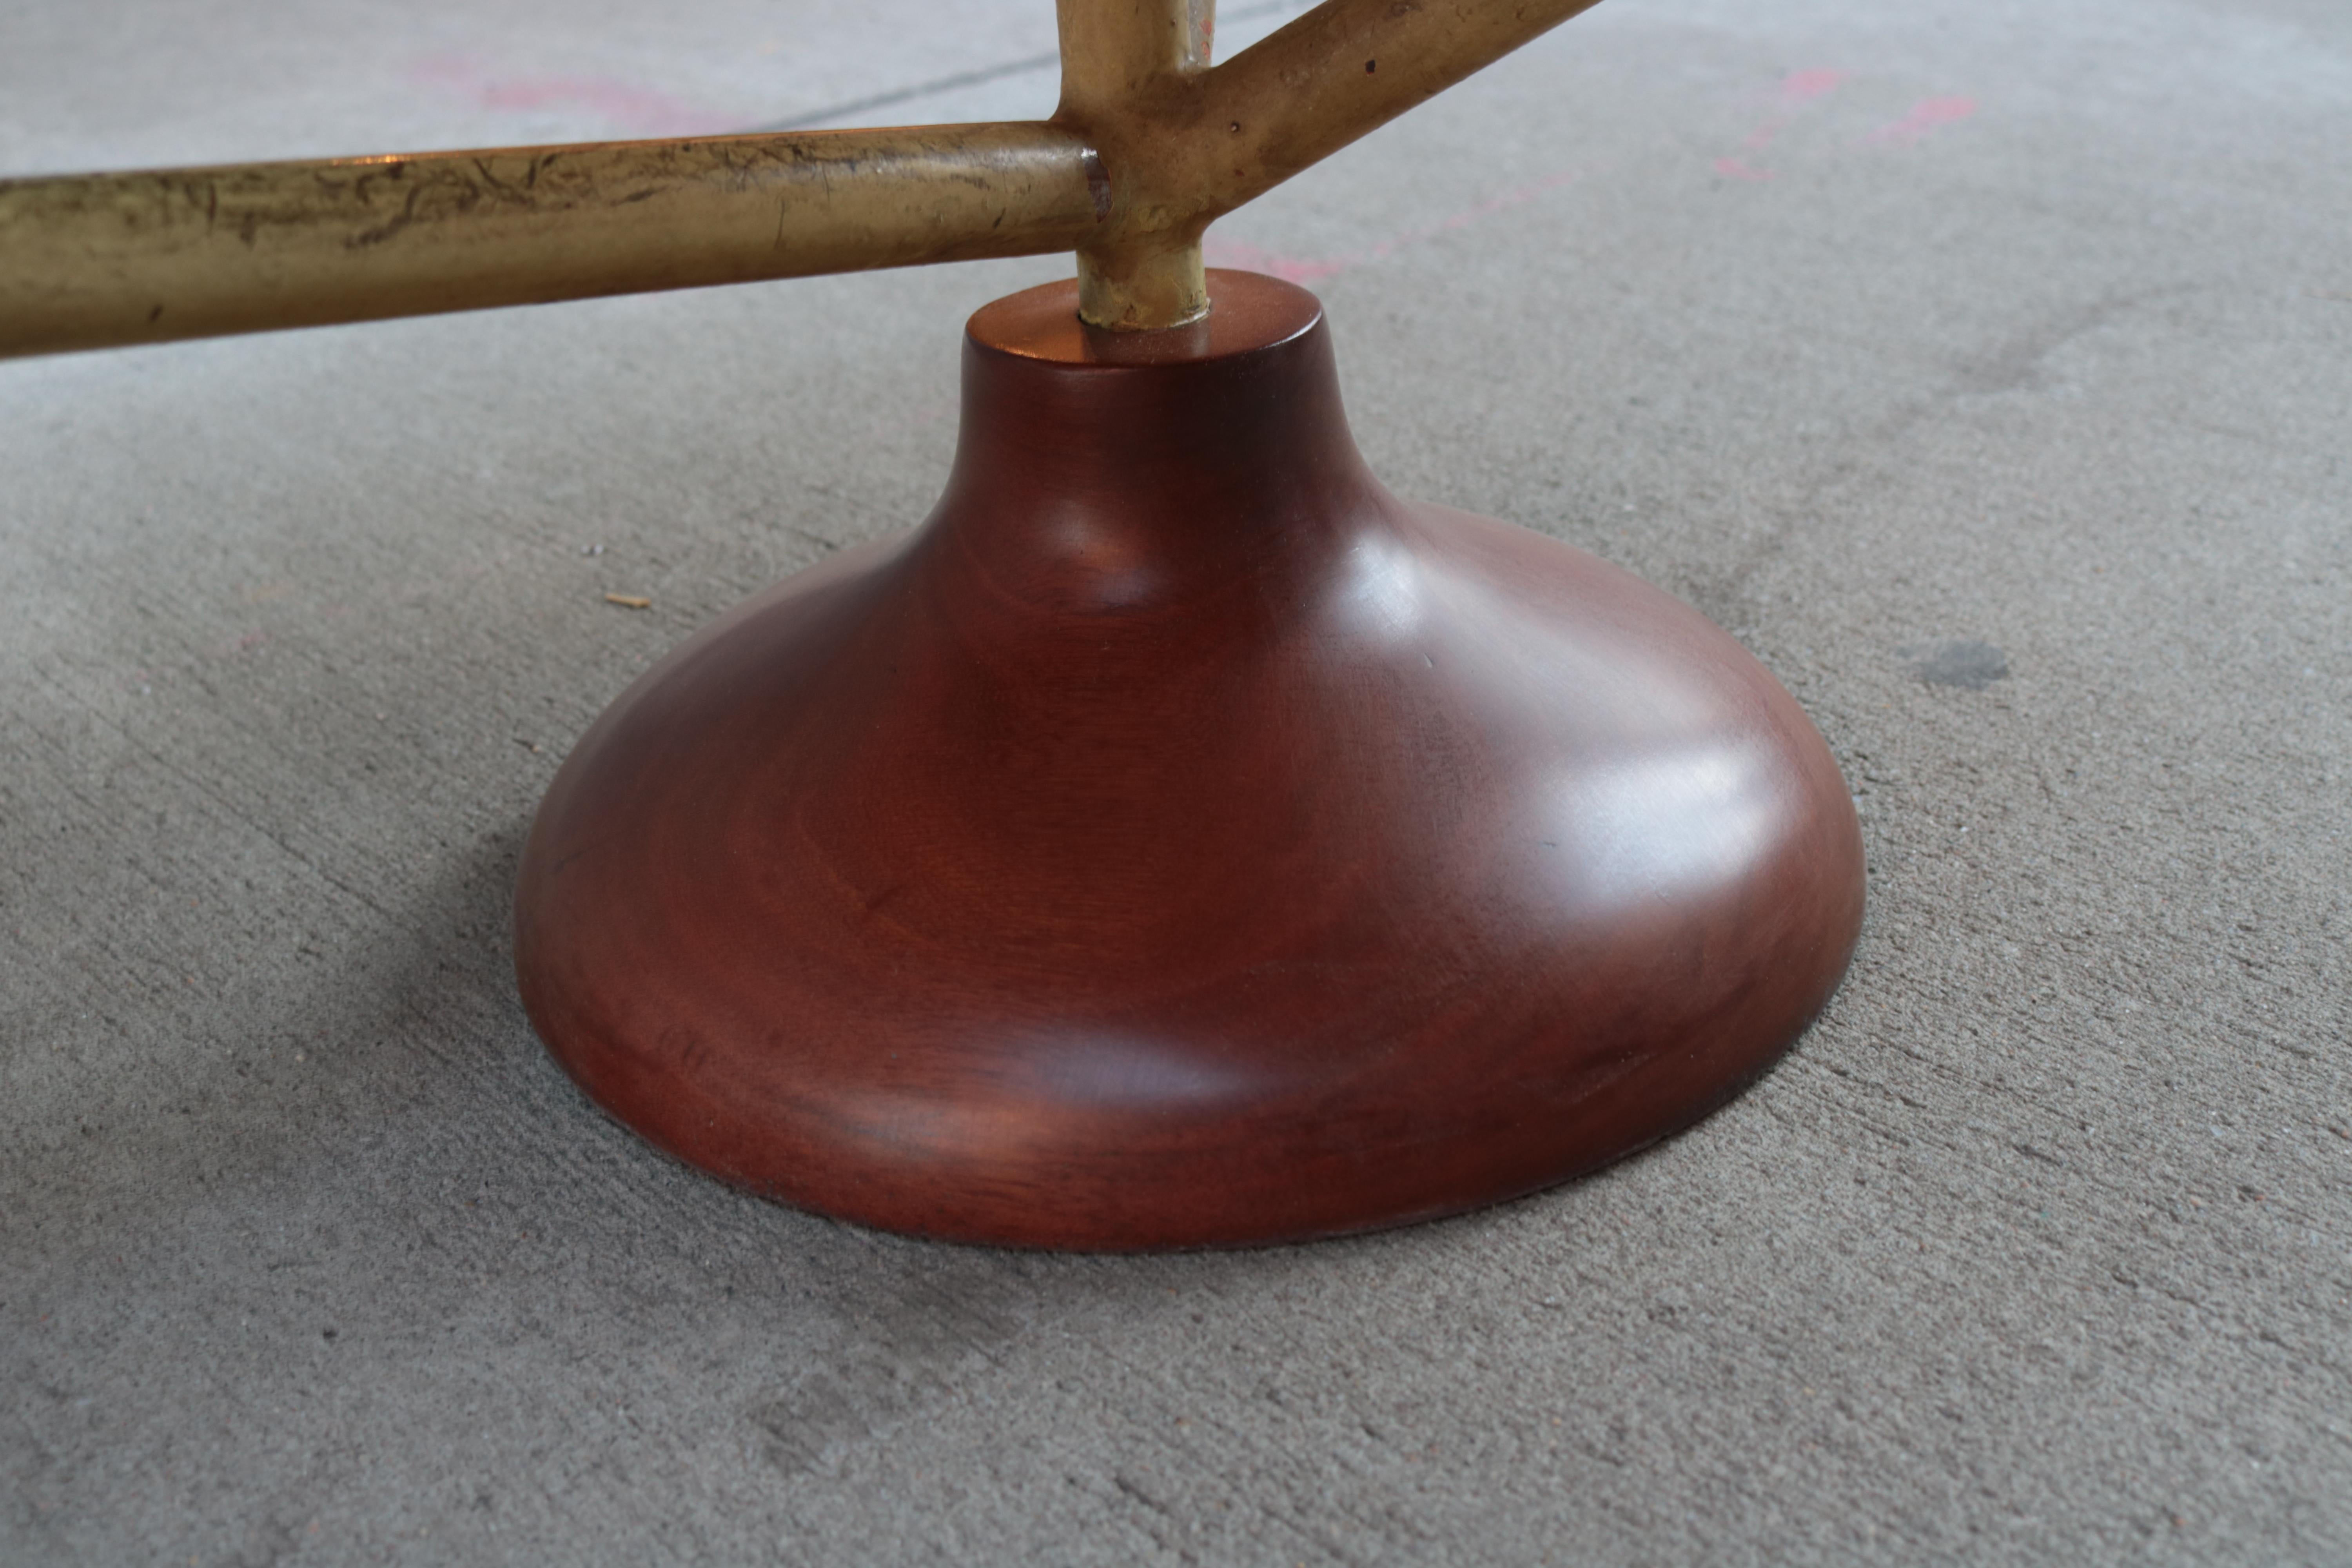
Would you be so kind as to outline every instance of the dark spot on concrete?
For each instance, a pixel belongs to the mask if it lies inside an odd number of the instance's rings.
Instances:
[[[1924,683],[1981,689],[2010,674],[2004,653],[1995,646],[1979,640],[1956,640],[1912,646],[1901,651],[1913,661],[1913,671]]]
[[[954,1397],[976,1367],[993,1363],[999,1347],[1022,1333],[1030,1301],[1020,1280],[991,1264],[936,1288],[902,1292],[888,1300],[865,1301],[853,1331],[830,1350],[824,1363],[804,1373],[791,1387],[745,1411],[752,1426],[765,1435],[767,1457],[788,1475],[805,1473],[822,1464],[830,1448],[879,1439],[933,1407]]]

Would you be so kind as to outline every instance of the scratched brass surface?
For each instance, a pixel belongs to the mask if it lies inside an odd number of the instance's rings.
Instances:
[[[1192,57],[1167,59],[1152,73],[1129,67],[1124,92],[1073,91],[1072,14],[1128,10],[1129,25],[1146,41],[1167,36],[1162,8],[1181,8],[1185,0],[1142,0],[1132,5],[1062,0],[1066,86],[1059,119],[1081,128],[1100,152],[1112,183],[1112,213],[1081,249],[1081,312],[1090,322],[1114,328],[1165,328],[1199,313],[1188,291],[1199,276],[1198,245],[1209,224],[1590,6],[1597,0],[1477,0],[1442,6],[1402,5],[1391,0],[1328,0],[1220,67],[1203,69]],[[1092,47],[1079,58],[1098,71],[1108,51]],[[1152,57],[1141,45],[1126,59]]]
[[[0,353],[16,355],[915,264],[1068,250],[1097,222],[1101,184],[1076,134],[1044,122],[584,144],[0,182]]]
[[[1065,84],[1053,121],[686,139],[341,159],[0,181],[0,357],[823,273],[1076,249],[1083,316],[1106,327],[1152,330],[1195,320],[1208,309],[1199,242],[1209,223],[1594,3],[1589,0],[1465,0],[1443,7],[1397,5],[1391,0],[1329,0],[1219,68],[1210,66],[1214,0],[1056,0]]]

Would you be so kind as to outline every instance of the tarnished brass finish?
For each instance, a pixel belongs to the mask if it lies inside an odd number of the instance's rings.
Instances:
[[[1081,129],[1105,155],[1113,213],[1127,216],[1102,226],[1078,254],[1080,315],[1091,323],[1118,330],[1169,327],[1200,320],[1210,309],[1200,241],[1204,223],[1153,223],[1149,170],[1170,154],[1168,119],[1193,96],[1209,66],[1213,30],[1213,0],[1056,0],[1064,79],[1056,120]]]
[[[1134,99],[1160,89],[1169,79],[1196,76],[1209,67],[1213,29],[1213,0],[1057,0],[1057,21],[1063,76],[1058,118],[1084,123],[1112,120],[1128,112]]]
[[[1108,6],[1062,0],[1066,85],[1058,119],[1083,132],[1100,151],[1112,182],[1112,211],[1081,251],[1082,316],[1097,325],[1125,329],[1174,326],[1196,314],[1182,289],[1198,273],[1199,238],[1210,223],[1591,5],[1598,0],[1460,0],[1441,6],[1385,0],[1328,0],[1221,67],[1131,73],[1121,95],[1069,89],[1070,15],[1090,14],[1095,26],[1123,20],[1143,39],[1160,36],[1150,13],[1181,6],[1183,0],[1115,0]]]
[[[1598,0],[1455,0],[1448,5],[1400,3],[1396,0],[1328,0],[1207,76],[1196,119],[1175,147],[1182,154],[1155,171],[1170,188],[1193,190],[1212,216],[1231,211],[1595,4]]]
[[[24,354],[931,262],[1045,253],[1076,247],[1100,221],[1103,181],[1078,133],[1045,122],[604,143],[0,182],[0,354]]]
[[[0,181],[0,356],[842,271],[1076,249],[1085,320],[1116,329],[1159,329],[1197,320],[1208,308],[1199,240],[1216,218],[1594,3],[1591,0],[1328,0],[1223,66],[1209,67],[1213,0],[1057,0],[1064,68],[1062,100],[1053,121],[603,143]]]

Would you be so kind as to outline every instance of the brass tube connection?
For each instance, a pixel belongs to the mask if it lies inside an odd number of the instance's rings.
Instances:
[[[1076,250],[1084,318],[1102,327],[1152,330],[1195,321],[1209,309],[1199,245],[1209,223],[1594,3],[1584,0],[1328,0],[1221,67],[1209,66],[1213,0],[1057,0],[1064,71],[1061,103],[1052,121],[586,144],[0,181],[0,356],[933,262]]]
[[[1081,317],[1094,325],[1118,330],[1167,328],[1199,320],[1210,310],[1198,226],[1160,224],[1152,195],[1154,168],[1173,154],[1173,110],[1194,93],[1208,69],[1213,41],[1214,0],[1056,0],[1063,80],[1055,121],[1078,130],[1103,151],[1114,221],[1105,224],[1078,253]]]
[[[1328,0],[1220,67],[1165,66],[1151,75],[1129,69],[1121,93],[1071,92],[1066,40],[1065,100],[1057,116],[1100,147],[1112,181],[1112,214],[1081,252],[1082,315],[1098,326],[1165,328],[1189,319],[1185,281],[1198,276],[1200,238],[1208,224],[1586,8],[1597,0],[1454,0],[1444,5],[1382,0]],[[1075,9],[1100,26],[1107,15],[1126,19],[1140,37],[1157,36],[1150,11],[1182,7],[1187,0],[1062,0],[1066,41]]]

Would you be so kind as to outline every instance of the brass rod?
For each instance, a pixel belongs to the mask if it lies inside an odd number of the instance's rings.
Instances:
[[[1451,0],[1445,4],[1412,4],[1391,0],[1328,0],[1206,76],[1194,133],[1181,143],[1184,166],[1165,171],[1170,183],[1193,191],[1215,214],[1232,210],[1596,4],[1598,0]]]
[[[1183,296],[1169,280],[1187,258],[1197,269],[1201,235],[1211,222],[1584,9],[1597,0],[1449,0],[1444,5],[1403,0],[1328,0],[1220,67],[1129,76],[1123,93],[1066,94],[1058,118],[1099,147],[1112,183],[1111,214],[1081,250],[1082,314],[1099,325],[1148,327],[1181,322]],[[1062,0],[1066,53],[1073,11],[1103,19],[1182,0]]]
[[[1168,76],[1196,74],[1208,67],[1213,26],[1213,0],[1056,0],[1062,78],[1061,97],[1056,118],[1082,121],[1126,113],[1136,100],[1155,91]]]
[[[1055,121],[1070,125],[1103,149],[1116,208],[1122,182],[1135,187],[1163,150],[1154,145],[1166,100],[1180,97],[1208,68],[1213,41],[1214,0],[1057,0],[1063,87]],[[1079,249],[1080,316],[1094,325],[1121,330],[1161,329],[1197,321],[1210,310],[1198,230],[1150,230],[1129,225],[1116,228],[1110,242]]]
[[[1071,250],[1087,240],[1108,210],[1109,184],[1080,134],[1050,123],[1012,123],[586,144],[0,181],[0,357],[867,268]]]
[[[1062,102],[1052,122],[819,132],[528,148],[0,181],[0,356],[944,261],[1077,250],[1083,315],[1098,325],[1144,329],[1181,324],[1208,308],[1198,247],[1210,222],[1593,4],[1590,0],[1328,0],[1220,68],[1208,65],[1213,0],[1057,0],[1065,69]]]

